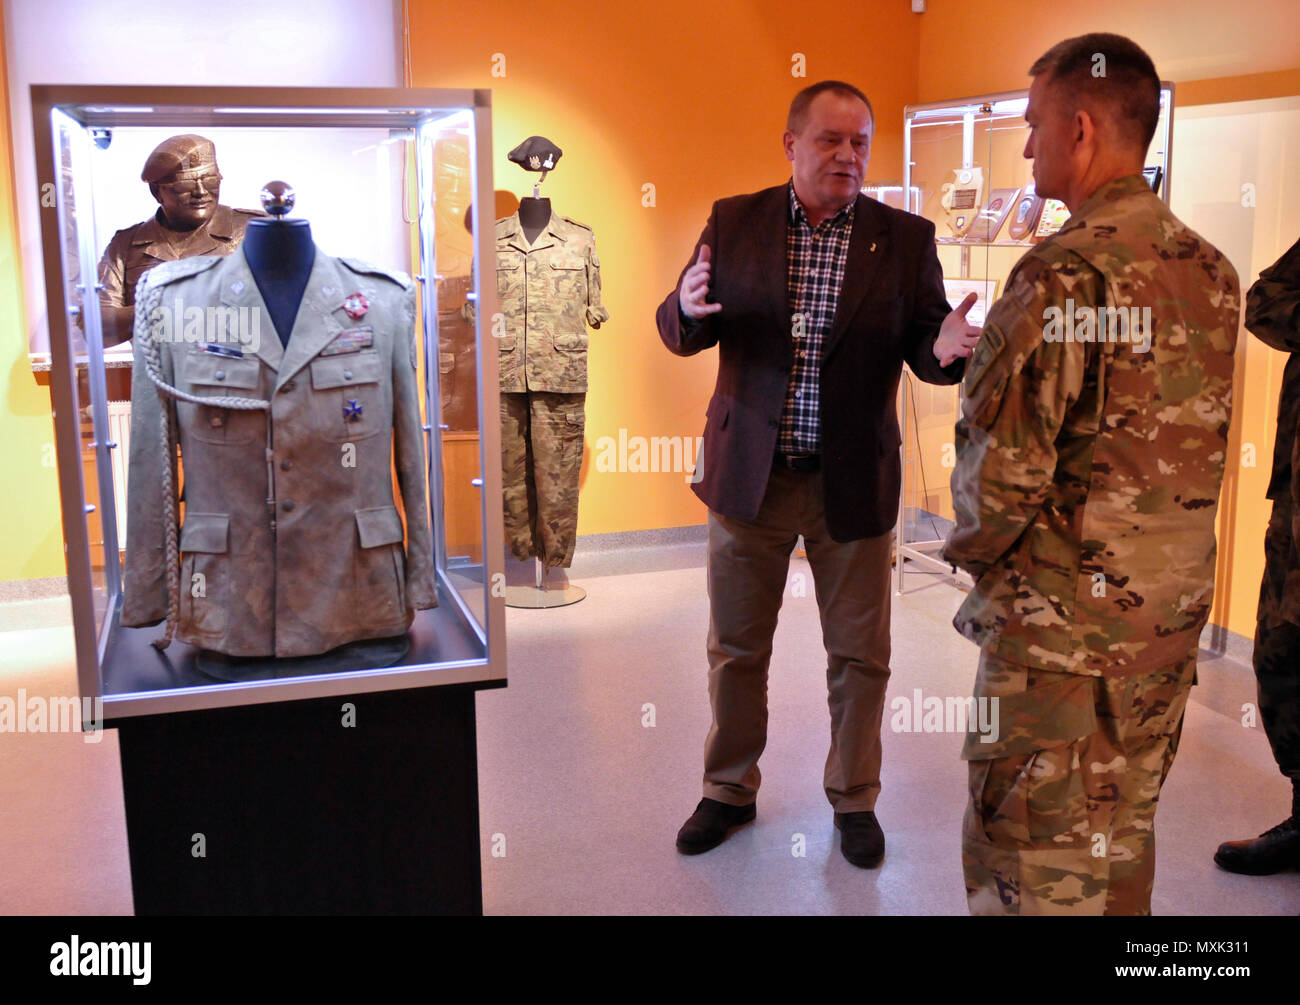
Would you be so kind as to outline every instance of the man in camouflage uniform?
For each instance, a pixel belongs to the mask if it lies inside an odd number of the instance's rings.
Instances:
[[[970,910],[977,914],[1149,914],[1154,862],[1153,820],[1160,788],[1175,755],[1201,632],[1211,607],[1216,550],[1215,517],[1225,460],[1239,303],[1236,271],[1218,251],[1181,223],[1151,191],[1140,173],[1159,115],[1159,81],[1148,55],[1121,35],[1091,34],[1060,42],[1035,63],[1026,117],[1038,193],[1065,201],[1073,213],[1060,232],[1022,257],[992,309],[966,374],[952,485],[957,524],[943,554],[977,579],[953,624],[982,649],[974,696],[989,701],[999,727],[991,742],[968,734],[970,797],[963,828],[963,863]]]
[[[498,295],[505,325],[498,335],[505,536],[512,554],[521,561],[536,556],[549,568],[571,566],[576,534],[580,467],[583,453],[584,406],[587,383],[588,324],[595,330],[610,317],[601,300],[600,265],[591,228],[553,212],[548,224],[532,243],[527,240],[517,212],[496,222]]]
[[[105,346],[115,345],[132,337],[136,285],[141,276],[159,263],[202,255],[229,255],[242,241],[247,221],[261,213],[218,204],[221,176],[217,165],[214,143],[198,134],[182,134],[163,141],[150,154],[140,175],[160,207],[152,218],[115,232],[99,262],[100,297]]]
[[[1279,768],[1293,786],[1291,816],[1256,839],[1223,843],[1216,852],[1215,863],[1232,872],[1261,875],[1300,865],[1300,658],[1300,559],[1296,548],[1300,465],[1295,457],[1297,424],[1300,419],[1300,245],[1298,241],[1278,262],[1262,272],[1246,298],[1246,327],[1270,347],[1288,353],[1280,394],[1272,473],[1267,494],[1274,504],[1265,539],[1265,568],[1258,607],[1253,659],[1258,687],[1258,703],[1263,725]]]

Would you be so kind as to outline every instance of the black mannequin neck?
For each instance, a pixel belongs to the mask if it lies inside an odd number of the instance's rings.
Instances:
[[[551,215],[551,201],[547,198],[539,198],[527,197],[521,200],[519,208],[519,218],[527,241],[532,244],[549,223]]]
[[[242,248],[255,281],[271,315],[271,320],[281,343],[287,346],[294,322],[310,276],[316,253],[309,224],[306,220],[253,219],[248,222]]]

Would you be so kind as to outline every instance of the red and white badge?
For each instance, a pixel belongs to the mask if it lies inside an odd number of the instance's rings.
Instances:
[[[365,316],[369,308],[368,299],[359,291],[347,296],[344,300],[342,306],[347,315],[353,320],[358,320]]]

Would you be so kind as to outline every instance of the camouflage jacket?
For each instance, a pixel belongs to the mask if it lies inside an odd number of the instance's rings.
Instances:
[[[238,209],[218,204],[210,220],[177,242],[171,241],[161,222],[161,210],[153,218],[115,232],[98,265],[101,305],[108,307],[133,307],[136,287],[142,275],[160,263],[194,256],[227,255],[234,251],[242,241],[248,220],[262,215],[258,211]]]
[[[317,252],[287,347],[281,346],[244,255],[190,258],[156,266],[138,287],[122,624],[139,627],[159,621],[178,598],[177,639],[231,656],[300,656],[317,654],[356,640],[403,634],[417,609],[436,606],[431,532],[426,500],[427,475],[416,374],[414,285],[406,276]],[[180,597],[169,597],[167,538],[168,501],[166,465],[175,470],[177,445],[183,466],[185,513],[179,533]],[[146,341],[156,347],[161,380],[199,403],[164,395],[149,376]],[[254,399],[270,406],[251,410],[201,403],[202,399]],[[362,293],[369,304],[361,318],[349,317],[344,304],[359,310],[353,293]],[[393,494],[393,463],[403,499],[400,514]],[[173,432],[165,435],[160,421],[166,416]]]
[[[1161,666],[1194,651],[1212,603],[1216,552],[1215,518],[1225,462],[1240,295],[1235,269],[1216,249],[1186,228],[1136,174],[1106,184],[1084,201],[1058,234],[1026,253],[1012,271],[1004,294],[992,308],[966,373],[952,485],[957,524],[944,549],[944,558],[970,571],[977,582],[953,620],[959,632],[1001,658],[1037,668],[1094,675]]]
[[[588,323],[594,330],[610,318],[601,301],[600,265],[591,228],[553,212],[549,223],[532,246],[527,242],[518,214],[496,221],[496,248],[498,295],[505,328],[497,337],[501,392],[547,391],[552,392],[586,392],[587,386]]]
[[[1293,471],[1300,469],[1292,459],[1297,440],[1297,424],[1300,420],[1300,240],[1274,264],[1262,272],[1246,296],[1245,326],[1264,343],[1289,355],[1285,364],[1278,408],[1278,418],[1271,477],[1266,495],[1271,499],[1290,498],[1293,494]]]

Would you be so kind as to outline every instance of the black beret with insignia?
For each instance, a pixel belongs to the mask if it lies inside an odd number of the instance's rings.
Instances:
[[[550,140],[540,136],[532,136],[508,153],[508,159],[518,164],[526,170],[545,172],[553,170],[562,155],[562,150]]]

